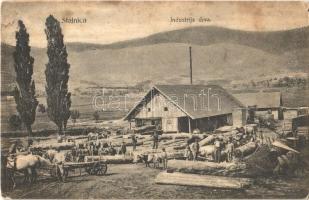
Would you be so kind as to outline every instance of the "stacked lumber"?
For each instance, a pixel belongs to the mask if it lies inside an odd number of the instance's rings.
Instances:
[[[188,173],[209,174],[218,174],[219,170],[223,174],[226,172],[232,172],[238,170],[243,169],[247,166],[241,163],[229,162],[224,162],[218,163],[206,161],[197,161],[177,160],[170,160],[168,163],[168,168],[175,171]],[[224,173],[222,172],[225,171]]]
[[[252,182],[251,179],[245,178],[239,178],[225,177],[219,176],[201,175],[191,174],[177,173],[179,172],[172,173],[162,172],[157,175],[157,176],[154,183],[161,184],[183,185],[188,186],[198,186],[214,188],[235,189],[240,189],[248,187]]]
[[[104,161],[108,164],[126,164],[133,163],[133,157],[129,156],[120,155],[110,156],[105,155],[103,156],[85,156],[85,160],[86,162],[97,161]]]

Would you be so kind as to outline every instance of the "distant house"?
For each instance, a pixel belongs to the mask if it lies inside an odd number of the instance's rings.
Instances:
[[[283,104],[281,94],[280,92],[254,92],[250,93],[245,93],[233,94],[238,100],[242,102],[242,104],[246,106],[247,107],[251,107],[256,106],[257,112],[261,113],[266,112],[270,110],[274,116],[274,119],[279,119],[280,117],[281,119],[279,110],[280,110]]]
[[[129,121],[134,121],[136,126],[151,125],[158,125],[162,128],[163,132],[191,132],[195,129],[198,129],[203,132],[207,131],[211,131],[219,127],[227,125],[232,125],[240,127],[244,125],[246,118],[246,113],[244,105],[238,100],[221,87],[216,85],[157,85],[150,89],[147,93],[137,104],[136,106],[132,108],[126,116],[125,119]]]

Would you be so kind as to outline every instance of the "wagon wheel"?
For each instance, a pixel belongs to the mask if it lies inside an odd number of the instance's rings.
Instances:
[[[103,163],[104,164],[98,163],[97,167],[96,168],[96,175],[102,175],[106,174],[107,168],[107,164]]]

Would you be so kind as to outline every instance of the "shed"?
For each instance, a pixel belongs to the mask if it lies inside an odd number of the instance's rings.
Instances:
[[[252,107],[256,106],[257,112],[266,112],[270,110],[272,111],[272,114],[274,114],[274,118],[276,119],[280,118],[280,112],[282,105],[282,97],[280,92],[254,92],[250,93],[244,93],[234,94],[235,97],[240,101],[247,107]]]

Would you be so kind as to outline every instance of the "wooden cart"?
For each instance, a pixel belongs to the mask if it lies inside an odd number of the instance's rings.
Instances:
[[[69,175],[70,170],[71,172],[75,172],[75,170],[79,170],[79,174],[81,175],[83,170],[84,171],[86,172],[90,175],[102,175],[106,174],[107,170],[107,164],[103,161],[94,161],[90,162],[67,162],[62,165],[63,169],[63,178],[66,179]],[[54,166],[50,172],[51,174],[51,176],[58,176],[59,174],[58,170],[56,166]]]

